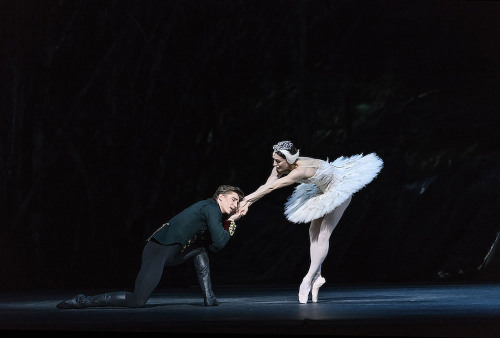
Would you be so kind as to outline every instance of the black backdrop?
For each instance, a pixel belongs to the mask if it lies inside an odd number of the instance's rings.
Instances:
[[[379,177],[355,196],[330,241],[330,251],[322,271],[329,283],[409,283],[451,281],[499,281],[496,241],[498,232],[500,167],[498,94],[499,90],[499,6],[496,2],[438,1],[203,0],[167,1],[0,0],[1,68],[0,162],[1,288],[132,288],[145,239],[163,222],[192,203],[211,196],[219,184],[233,184],[250,193],[265,181],[271,169],[272,144],[287,139],[294,141],[303,155],[324,159],[375,151],[386,163]],[[309,265],[308,226],[288,223],[283,214],[283,204],[294,187],[287,187],[258,201],[240,222],[236,235],[224,250],[211,256],[214,284],[299,284]],[[159,287],[187,286],[196,282],[190,263],[167,270]]]

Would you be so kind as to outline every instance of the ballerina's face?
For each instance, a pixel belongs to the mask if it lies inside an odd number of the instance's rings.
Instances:
[[[276,153],[273,153],[272,155],[273,161],[273,165],[276,169],[279,174],[281,174],[291,170],[292,169],[290,165],[286,160],[286,159],[280,156]]]

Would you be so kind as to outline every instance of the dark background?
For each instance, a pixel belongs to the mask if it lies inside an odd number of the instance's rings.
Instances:
[[[219,184],[237,185],[249,194],[265,181],[271,170],[272,145],[281,140],[293,140],[303,155],[333,160],[337,156],[376,152],[386,164],[378,177],[355,196],[330,241],[330,252],[323,266],[323,274],[331,284],[381,283],[478,282],[500,280],[497,240],[500,229],[499,28],[500,7],[496,2],[464,1],[187,0],[183,1],[55,1],[0,0],[0,203],[0,285],[1,289],[80,288],[133,288],[145,239],[161,224],[195,201],[211,197]],[[289,223],[283,215],[283,204],[294,188],[286,187],[257,202],[239,223],[236,234],[223,251],[210,255],[214,285],[261,284],[299,284],[309,265],[308,225]],[[167,270],[159,287],[180,287],[197,283],[190,263]]]

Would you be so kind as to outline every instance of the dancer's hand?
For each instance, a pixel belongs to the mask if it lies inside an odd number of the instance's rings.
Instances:
[[[243,203],[240,203],[240,205],[238,209],[238,212],[243,216],[247,214],[250,205],[251,204],[243,200]]]
[[[235,221],[241,218],[244,214],[241,213],[241,209],[239,207],[228,219],[228,220],[233,221]]]

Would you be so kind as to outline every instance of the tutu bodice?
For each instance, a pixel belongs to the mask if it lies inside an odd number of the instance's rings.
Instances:
[[[320,161],[316,171],[312,177],[300,180],[298,185],[293,192],[285,204],[285,215],[289,221],[296,223],[306,223],[319,218],[331,212],[355,193],[372,181],[378,174],[383,166],[383,162],[376,154],[372,153],[364,156],[360,154],[349,157],[340,157],[332,162],[326,161]]]
[[[313,184],[323,192],[325,192],[331,184],[333,184],[337,179],[338,173],[336,173],[335,167],[331,165],[326,161],[320,161],[320,163],[317,167],[316,173],[312,177],[304,179],[299,180],[299,183],[309,184]]]

